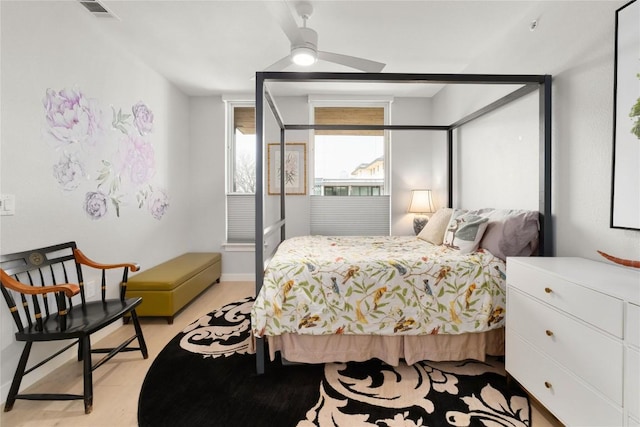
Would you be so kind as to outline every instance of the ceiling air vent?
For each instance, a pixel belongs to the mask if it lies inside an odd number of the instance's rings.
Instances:
[[[99,1],[95,0],[79,0],[80,4],[82,5],[90,12],[95,16],[100,17],[106,17],[115,18],[115,16],[102,5]]]

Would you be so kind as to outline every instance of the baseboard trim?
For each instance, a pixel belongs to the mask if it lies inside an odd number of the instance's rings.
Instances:
[[[255,281],[255,274],[251,273],[251,274],[244,273],[236,274],[224,274],[224,272],[221,276],[221,281],[228,282],[243,281],[241,282],[251,281]]]

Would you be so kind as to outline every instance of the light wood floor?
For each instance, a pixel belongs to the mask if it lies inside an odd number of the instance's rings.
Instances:
[[[85,416],[82,401],[37,401],[17,400],[11,412],[1,414],[0,423],[2,427],[28,426],[33,427],[61,426],[122,427],[137,426],[137,416],[138,398],[143,381],[152,362],[165,345],[188,324],[214,309],[247,295],[253,295],[254,282],[222,282],[211,287],[179,314],[170,326],[164,319],[142,319],[142,325],[150,355],[147,360],[142,359],[139,352],[125,353],[117,356],[94,372],[94,399],[93,412]],[[29,392],[43,392],[82,393],[82,365],[75,361],[70,361],[29,388]],[[557,427],[562,425],[533,404],[532,427]],[[132,334],[133,326],[125,325],[98,343],[102,345],[119,342]]]

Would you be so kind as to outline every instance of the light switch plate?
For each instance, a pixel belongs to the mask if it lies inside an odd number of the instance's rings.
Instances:
[[[3,194],[0,197],[0,215],[15,215],[15,195]]]

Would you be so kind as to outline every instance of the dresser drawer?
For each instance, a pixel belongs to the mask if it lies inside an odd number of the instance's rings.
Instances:
[[[637,419],[640,419],[640,351],[630,348],[626,348],[625,359],[625,400],[624,405],[627,410],[629,415]]]
[[[507,284],[539,299],[557,308],[561,311],[571,314],[619,338],[623,338],[623,301],[619,299],[585,287],[563,279],[557,275],[508,259],[507,264]]]
[[[640,306],[630,303],[626,303],[625,328],[625,340],[626,344],[636,347],[636,348],[640,348]]]
[[[536,348],[574,373],[621,407],[623,400],[623,360],[624,348],[622,343],[599,331],[567,316],[531,297],[512,288],[509,288],[507,298],[507,329],[512,329]]]
[[[624,417],[623,412],[598,394],[590,387],[583,383],[575,376],[532,347],[516,333],[512,331],[507,331],[506,344],[506,370],[565,425],[576,426],[622,426]]]

